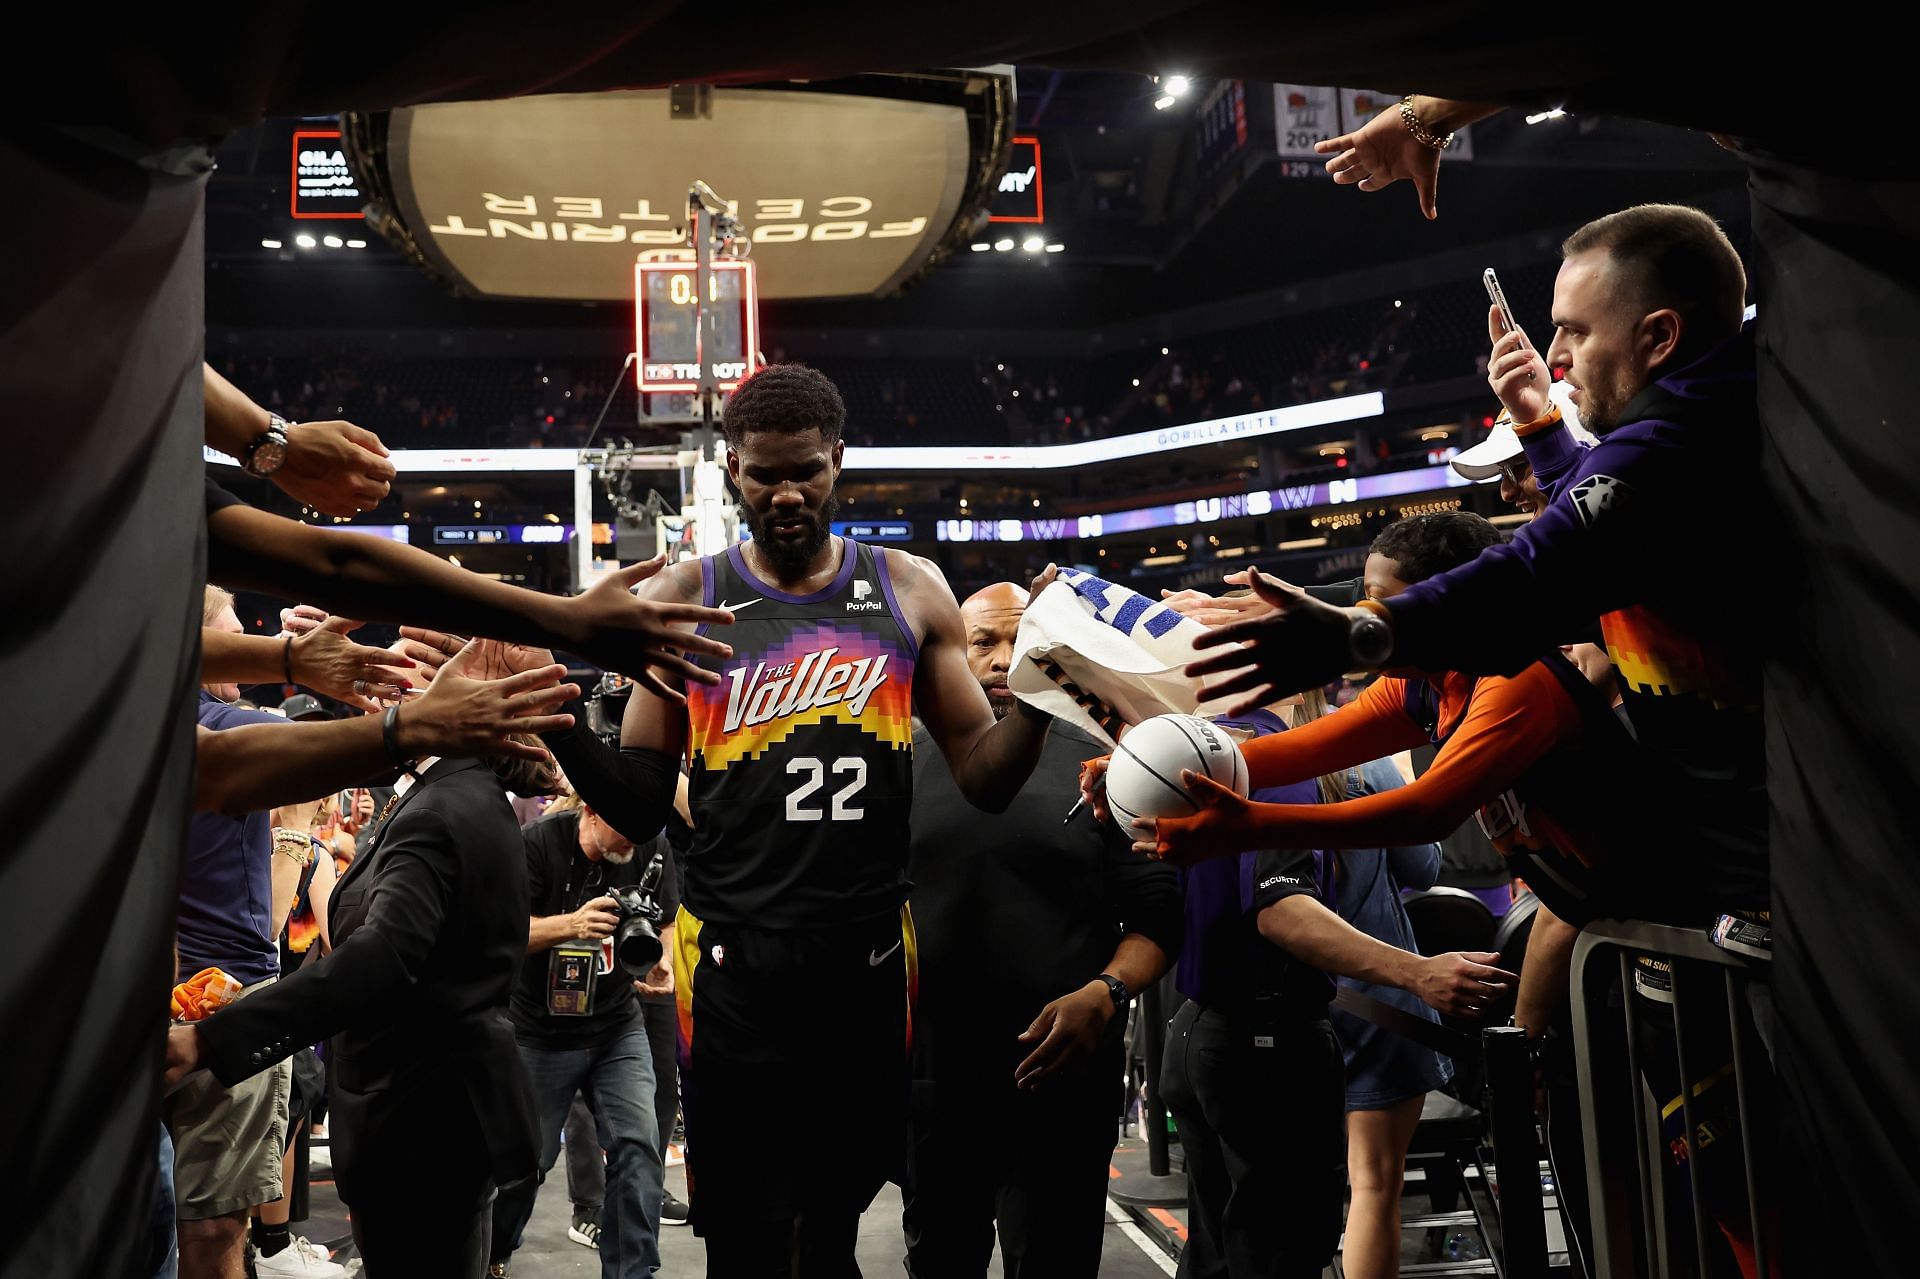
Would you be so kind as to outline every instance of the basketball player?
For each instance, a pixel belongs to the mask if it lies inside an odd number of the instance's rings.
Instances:
[[[595,810],[629,838],[651,839],[663,825],[684,760],[689,768],[694,840],[687,857],[675,950],[693,1224],[706,1241],[711,1276],[858,1275],[853,1257],[858,1218],[906,1152],[909,1020],[916,948],[906,901],[914,712],[970,803],[1002,812],[1038,762],[1050,719],[1023,704],[999,721],[969,667],[960,610],[947,583],[928,561],[831,535],[846,409],[835,386],[815,369],[776,364],[746,380],[724,409],[728,470],[753,540],[721,554],[668,567],[639,588],[649,600],[704,601],[733,613],[730,659],[697,658],[723,677],[717,687],[685,683],[683,700],[635,689],[616,753],[584,733],[548,739],[574,785]],[[1053,580],[1052,566],[1032,586],[1036,594]]]

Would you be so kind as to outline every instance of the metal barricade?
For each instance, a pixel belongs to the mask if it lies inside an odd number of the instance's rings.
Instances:
[[[1601,920],[1585,926],[1575,944],[1569,981],[1596,1274],[1601,1279],[1668,1279],[1675,1231],[1686,1224],[1670,1220],[1661,1191],[1660,1098],[1649,1093],[1645,1079],[1649,1048],[1634,1016],[1636,953],[1664,959],[1670,980],[1670,1009],[1687,1155],[1693,1255],[1700,1275],[1712,1275],[1708,1231],[1712,1228],[1699,1164],[1699,1062],[1689,1062],[1688,1042],[1714,1019],[1726,1019],[1754,1267],[1760,1276],[1772,1275],[1774,1259],[1755,1158],[1756,1121],[1768,1123],[1771,1117],[1753,1114],[1753,1098],[1770,1066],[1747,1021],[1751,985],[1766,981],[1766,963],[1715,946],[1705,932],[1634,921]],[[1700,965],[1717,970],[1719,981],[1704,980]],[[1618,988],[1605,967],[1610,960],[1617,965]],[[1610,1006],[1615,988],[1619,993],[1617,1010]]]

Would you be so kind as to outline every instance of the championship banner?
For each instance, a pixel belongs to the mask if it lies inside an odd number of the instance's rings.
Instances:
[[[1207,628],[1134,591],[1078,570],[1061,568],[1057,580],[1030,603],[1020,623],[1009,687],[1017,697],[1113,746],[1123,728],[1164,713],[1224,714],[1233,699],[1223,698],[1201,705],[1195,684],[1182,671],[1198,655],[1193,643]]]
[[[1275,84],[1274,91],[1277,150],[1282,159],[1325,160],[1314,151],[1314,144],[1345,132],[1340,126],[1340,91],[1330,87],[1287,84]]]

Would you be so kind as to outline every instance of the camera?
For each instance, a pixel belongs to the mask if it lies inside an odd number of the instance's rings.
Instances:
[[[661,959],[663,948],[657,926],[662,912],[653,894],[663,870],[657,858],[649,868],[641,883],[612,889],[607,894],[615,903],[614,909],[620,920],[613,935],[613,949],[615,960],[628,975],[636,979],[643,979]]]

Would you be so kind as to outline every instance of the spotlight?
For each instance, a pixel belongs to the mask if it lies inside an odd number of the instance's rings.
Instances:
[[[1176,98],[1170,94],[1164,94],[1156,99],[1153,104],[1157,110],[1165,110],[1174,105]]]
[[[323,242],[326,247],[333,248],[337,248],[344,247],[344,242],[340,237],[332,235],[328,235],[323,238]]]
[[[1010,251],[1014,246],[1014,241],[1009,238],[1003,238],[994,242],[992,247],[995,251],[1002,252]]]
[[[1170,354],[1170,348],[1163,346],[1160,350],[1161,356],[1166,356]]]
[[[974,242],[970,247],[971,251],[977,253],[990,251],[992,247],[989,243],[983,242]]]
[[[303,233],[295,237],[295,243],[301,248],[311,249],[317,246],[318,242],[312,235]]]
[[[1131,383],[1134,388],[1138,388],[1140,385],[1140,380],[1137,378],[1132,378]]]
[[[346,243],[346,247],[357,249],[363,249],[368,246],[365,240],[349,239]]]
[[[1044,238],[1033,236],[1024,240],[1021,247],[1025,252],[1034,253],[1042,251],[1045,246]]]
[[[261,248],[277,250],[283,247],[282,241],[275,239],[263,239],[261,242]]]
[[[1526,115],[1525,121],[1528,125],[1532,125],[1555,119],[1563,118],[1567,113],[1563,108],[1556,107],[1548,111]]]
[[[1163,85],[1166,94],[1176,97],[1184,95],[1190,91],[1191,87],[1190,78],[1184,75],[1173,75],[1165,78]]]
[[[1050,254],[1064,252],[1066,247],[1063,243],[1050,243],[1045,246],[1045,252]]]

